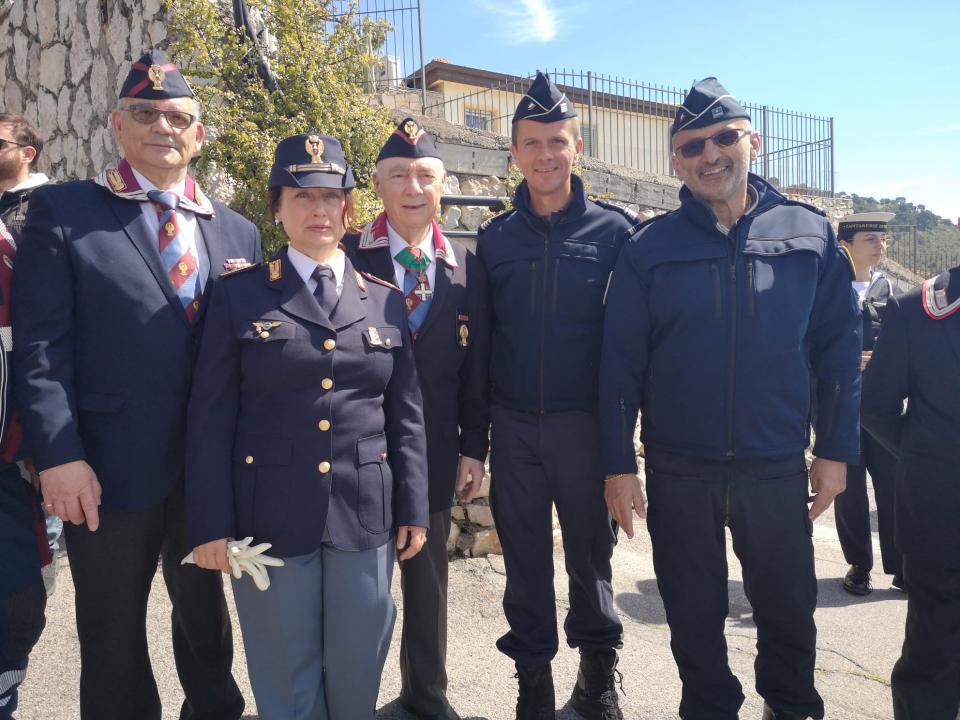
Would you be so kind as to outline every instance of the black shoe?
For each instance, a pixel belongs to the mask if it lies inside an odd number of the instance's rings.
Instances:
[[[422,713],[416,710],[411,706],[401,701],[401,705],[405,711],[419,720],[461,720],[460,716],[448,705],[442,712],[434,713]]]
[[[774,710],[764,702],[762,720],[809,720],[809,716],[790,711],[780,710]]]
[[[571,707],[586,720],[624,720],[619,706],[616,685],[618,681],[622,683],[622,676],[616,668],[618,661],[616,650],[602,651],[581,651],[578,676],[570,701]]]
[[[526,666],[516,663],[517,672],[515,676],[518,680],[519,690],[516,711],[516,720],[555,720],[555,695],[551,667],[549,663],[535,666]]]
[[[896,590],[902,592],[906,593],[906,589],[902,575],[898,574],[894,575],[891,581],[891,588]]]
[[[871,580],[870,571],[852,564],[843,581],[843,587],[848,593],[859,596],[865,596],[870,594],[873,590]]]

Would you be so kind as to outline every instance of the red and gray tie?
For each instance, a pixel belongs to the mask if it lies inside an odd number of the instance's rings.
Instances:
[[[179,197],[173,192],[150,190],[147,195],[157,208],[159,224],[159,250],[162,264],[191,323],[195,321],[198,313],[202,291],[202,285],[198,269],[198,262],[195,245],[181,233],[177,212]]]

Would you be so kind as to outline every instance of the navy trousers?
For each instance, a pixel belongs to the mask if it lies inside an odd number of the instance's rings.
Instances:
[[[906,586],[908,604],[905,637],[901,655],[894,667],[891,680],[895,720],[955,720],[960,708],[960,564],[951,566],[917,556],[905,555],[903,559],[903,575]]]
[[[848,464],[846,488],[835,500],[835,515],[838,535],[845,559],[848,563],[869,571],[874,565],[866,477],[868,471],[874,487],[883,572],[890,575],[900,575],[902,571],[902,557],[894,542],[894,515],[895,497],[894,493],[897,459],[868,433],[861,430],[861,462],[857,465]]]
[[[729,668],[724,630],[728,607],[728,574],[725,527],[730,529],[734,550],[742,566],[744,589],[751,604],[757,629],[756,690],[772,708],[821,719],[824,714],[823,702],[814,686],[816,631],[814,620],[817,592],[812,541],[812,524],[807,515],[808,475],[802,455],[779,459],[709,461],[659,452],[648,446],[646,454],[647,522],[652,542],[654,567],[671,634],[671,647],[682,680],[681,717],[685,720],[736,720],[744,698],[741,685]]]
[[[17,708],[17,687],[25,676],[28,654],[38,639],[45,624],[44,615],[46,596],[41,576],[40,555],[34,523],[34,511],[37,501],[30,485],[24,481],[15,465],[8,465],[0,471],[0,591],[0,720],[7,720]]]
[[[556,506],[562,533],[566,571],[569,577],[569,608],[563,625],[569,647],[598,650],[622,647],[623,628],[613,605],[611,559],[616,540],[615,527],[604,502],[602,473],[599,458],[599,434],[596,416],[582,412],[563,412],[535,415],[494,407],[492,411],[491,452],[491,505],[502,546],[507,579],[503,603],[510,630],[497,641],[497,648],[521,665],[537,665],[550,662],[558,650],[557,612],[554,588],[552,505]]]

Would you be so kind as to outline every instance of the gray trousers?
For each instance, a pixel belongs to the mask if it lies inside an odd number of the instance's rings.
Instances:
[[[356,552],[342,551],[326,544],[309,555],[286,558],[284,568],[269,568],[271,584],[267,591],[259,591],[248,576],[232,582],[244,643],[250,679],[261,720],[373,720],[381,678],[397,612],[390,592],[395,556],[393,541],[378,548]]]

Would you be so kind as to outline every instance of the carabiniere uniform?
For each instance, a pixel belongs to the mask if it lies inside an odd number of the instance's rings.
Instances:
[[[503,548],[507,578],[503,604],[510,630],[498,640],[497,647],[517,663],[523,697],[527,679],[534,688],[547,687],[535,669],[546,670],[558,650],[553,570],[551,502],[555,503],[563,535],[566,568],[570,578],[569,607],[564,625],[569,646],[581,649],[581,659],[603,653],[609,677],[622,641],[622,626],[612,603],[611,562],[615,540],[614,526],[604,502],[597,419],[597,387],[606,288],[621,246],[637,218],[615,206],[588,200],[581,178],[571,175],[572,196],[567,206],[544,219],[533,212],[526,179],[516,189],[512,210],[488,220],[480,227],[477,254],[487,273],[491,302],[491,440],[492,506]],[[514,121],[554,122],[577,116],[570,102],[547,77],[539,74],[514,114]]]

